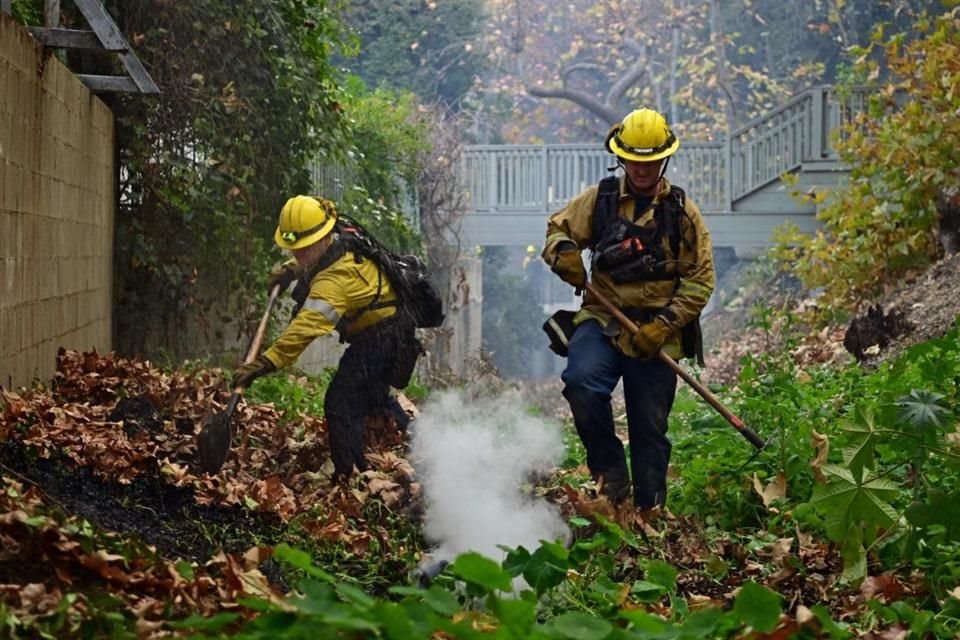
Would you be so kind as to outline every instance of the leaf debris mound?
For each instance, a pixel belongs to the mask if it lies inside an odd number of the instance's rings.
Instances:
[[[248,595],[278,599],[287,588],[263,545],[282,539],[290,526],[317,545],[331,544],[361,558],[369,555],[371,547],[398,553],[377,513],[418,513],[421,493],[412,467],[403,456],[402,436],[388,424],[371,424],[368,430],[368,470],[343,484],[333,483],[325,420],[311,415],[284,415],[272,405],[241,403],[234,416],[235,438],[228,460],[218,475],[204,475],[196,462],[196,437],[205,422],[225,407],[229,392],[222,369],[167,372],[146,361],[93,352],[58,351],[57,370],[50,384],[18,393],[0,389],[0,595],[0,602],[26,621],[51,614],[68,602],[67,618],[79,620],[91,615],[84,595],[63,599],[64,594],[84,591],[91,584],[121,598],[124,611],[137,617],[137,632],[148,635],[172,615],[163,602],[172,603],[173,613],[206,615],[236,608],[237,599]],[[34,566],[35,575],[23,576],[22,566]],[[373,500],[387,509],[367,509]]]

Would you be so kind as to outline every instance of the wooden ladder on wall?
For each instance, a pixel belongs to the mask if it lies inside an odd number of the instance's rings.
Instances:
[[[75,74],[93,93],[123,92],[127,93],[158,94],[159,89],[135,54],[115,23],[99,0],[72,0],[89,24],[91,30],[60,29],[60,0],[44,0],[44,27],[27,27],[33,36],[45,47],[78,50],[90,50],[105,51],[116,55],[128,75],[96,75],[79,73]],[[0,11],[12,14],[11,0],[0,0]]]

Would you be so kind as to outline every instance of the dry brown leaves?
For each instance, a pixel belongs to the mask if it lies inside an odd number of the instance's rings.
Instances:
[[[722,339],[706,356],[706,366],[702,375],[702,381],[712,384],[735,384],[740,372],[741,360],[747,355],[758,357],[765,353],[784,349],[784,337],[780,328],[775,326],[768,332],[758,328],[744,329],[736,335]],[[843,348],[844,326],[828,326],[816,333],[804,336],[798,345],[789,352],[800,370],[800,376],[805,375],[803,369],[816,365],[853,362],[852,356]]]
[[[368,522],[363,515],[367,500],[379,500],[393,511],[407,508],[422,495],[412,467],[400,454],[401,438],[390,425],[369,424],[368,459],[371,468],[345,484],[334,485],[324,419],[313,416],[282,416],[273,406],[241,403],[234,416],[235,442],[223,470],[214,476],[203,475],[195,465],[195,437],[207,419],[224,409],[229,393],[221,370],[168,374],[148,362],[107,355],[60,350],[57,372],[49,387],[18,394],[0,390],[0,441],[16,441],[34,450],[39,457],[66,460],[66,464],[87,467],[107,481],[129,484],[143,474],[192,491],[197,503],[226,505],[275,514],[285,521],[296,518],[299,525],[322,541],[342,543],[358,556],[365,556],[374,540],[385,546],[391,534],[376,522]],[[45,517],[34,521],[32,510],[41,504],[36,488],[24,494],[22,486],[4,477],[0,489],[13,488],[11,495],[0,494],[0,568],[39,562],[47,569],[34,576],[0,574],[0,600],[17,616],[36,617],[53,612],[68,591],[83,593],[82,586],[96,580],[123,600],[126,608],[137,616],[140,636],[157,632],[162,620],[193,612],[205,615],[236,607],[237,598],[252,595],[280,602],[258,565],[268,553],[254,548],[243,557],[218,554],[202,566],[189,569],[186,576],[161,555],[145,547],[125,557],[102,548],[90,549],[90,542],[71,533],[82,526],[65,527]],[[81,620],[90,609],[83,595],[74,600],[65,614]]]
[[[257,567],[266,557],[266,552],[256,548],[241,556],[218,555],[202,566],[174,563],[159,556],[149,548],[126,541],[114,534],[99,534],[94,538],[77,518],[58,519],[48,515],[39,491],[0,475],[0,567],[21,567],[17,575],[0,574],[0,601],[25,624],[65,606],[63,614],[70,620],[79,621],[87,617],[91,606],[84,589],[95,582],[123,601],[125,608],[135,615],[138,634],[142,636],[158,630],[166,619],[196,613],[208,615],[224,610],[235,610],[247,616],[252,613],[237,607],[237,600],[250,594],[280,603],[281,596],[272,588]],[[122,555],[108,549],[125,549]],[[68,591],[71,599],[63,599]]]
[[[58,356],[58,368],[49,390],[39,388],[22,395],[1,390],[4,408],[0,418],[0,439],[12,439],[34,448],[41,458],[62,456],[106,479],[127,484],[144,472],[158,473],[170,484],[193,489],[197,503],[233,505],[276,514],[285,521],[302,515],[309,530],[323,531],[327,537],[336,529],[338,539],[354,541],[367,535],[359,518],[364,501],[371,497],[382,499],[389,508],[402,509],[421,495],[411,466],[396,453],[401,437],[387,425],[371,425],[368,437],[370,470],[351,480],[350,487],[334,487],[324,419],[310,415],[285,418],[271,405],[240,404],[234,416],[235,435],[233,448],[221,472],[212,477],[201,473],[195,465],[197,433],[211,416],[224,409],[229,394],[222,370],[167,374],[147,361],[98,354],[61,350]],[[357,529],[347,527],[347,514]]]
[[[171,484],[191,488],[198,503],[232,505],[276,514],[284,520],[296,519],[298,525],[318,539],[346,545],[357,557],[367,555],[372,543],[385,541],[391,534],[379,523],[364,520],[364,505],[376,499],[393,511],[411,508],[422,496],[412,466],[401,454],[399,436],[386,425],[370,425],[367,459],[371,468],[346,484],[332,485],[325,421],[312,415],[285,420],[272,405],[240,404],[234,424],[242,425],[224,469],[213,477],[200,474],[194,465],[196,435],[208,417],[224,408],[228,393],[220,370],[168,375],[147,362],[90,353],[60,351],[58,371],[49,390],[39,389],[20,395],[0,390],[4,406],[0,419],[0,439],[20,440],[44,457],[64,456],[77,465],[88,466],[101,476],[124,484],[149,471]],[[735,536],[707,535],[698,521],[666,513],[641,515],[631,509],[615,509],[584,477],[590,474],[582,469],[560,471],[546,495],[568,517],[613,521],[656,547],[656,554],[679,569],[678,589],[693,609],[707,605],[729,606],[737,588],[749,579],[781,592],[797,620],[784,618],[783,630],[803,626],[802,608],[825,602],[837,618],[855,615],[869,598],[893,599],[911,589],[887,575],[869,579],[859,594],[837,589],[841,562],[835,549],[802,533],[773,539],[763,549],[748,551]],[[0,599],[20,615],[43,615],[59,604],[65,588],[87,575],[116,585],[130,609],[138,616],[141,635],[157,630],[166,600],[185,611],[211,612],[234,607],[237,598],[252,594],[271,599],[277,597],[258,568],[266,552],[255,548],[241,558],[219,554],[187,577],[154,552],[128,559],[101,549],[89,549],[59,526],[30,521],[38,496],[19,487],[16,504],[0,495],[0,560],[17,554],[42,561],[54,574],[18,580],[0,580]],[[816,359],[833,357],[838,336],[827,331],[822,342],[805,343],[797,353],[798,358]],[[785,480],[778,476],[765,484],[755,477],[753,486],[767,508],[785,493]],[[627,548],[616,558],[627,582],[647,551]],[[817,455],[811,464],[817,471],[825,458],[829,442],[814,435]],[[122,398],[148,399],[149,404],[129,405],[122,412]],[[81,615],[86,604],[82,596],[70,605]]]

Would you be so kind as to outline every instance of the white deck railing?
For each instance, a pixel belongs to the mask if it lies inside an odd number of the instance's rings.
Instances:
[[[685,189],[691,198],[705,211],[732,211],[734,202],[779,179],[783,174],[798,170],[802,163],[836,158],[830,143],[830,132],[865,109],[867,93],[855,90],[848,99],[840,100],[831,87],[818,87],[804,92],[768,114],[738,129],[724,142],[683,142],[668,166],[668,178]],[[599,144],[556,144],[552,145],[477,145],[465,147],[462,163],[462,178],[473,212],[547,213],[557,209],[586,187],[599,181],[614,164],[614,158]]]

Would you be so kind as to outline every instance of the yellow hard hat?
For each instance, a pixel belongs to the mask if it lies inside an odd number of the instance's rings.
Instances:
[[[328,235],[333,228],[337,217],[335,206],[331,201],[318,197],[298,195],[287,200],[280,213],[278,225],[275,234],[275,242],[280,248],[290,250],[303,248],[311,245]]]
[[[633,111],[627,115],[620,124],[613,126],[608,133],[605,143],[607,150],[624,160],[647,162],[652,162],[671,156],[679,147],[679,141],[671,130],[664,116],[651,109],[644,108]]]

